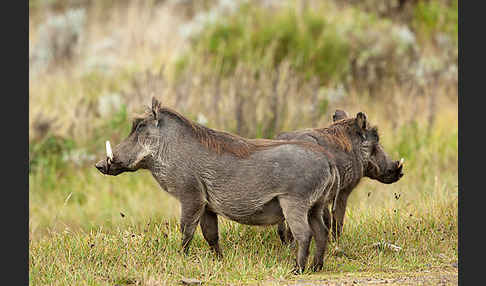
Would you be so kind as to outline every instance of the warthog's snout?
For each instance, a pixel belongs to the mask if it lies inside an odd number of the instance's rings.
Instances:
[[[403,164],[404,160],[402,157],[399,162],[398,160],[396,163],[397,167],[396,168],[396,172],[397,182],[403,175]]]
[[[95,166],[101,173],[106,174],[107,174],[108,170],[107,160],[105,159],[103,160],[101,160],[95,164]]]
[[[380,181],[384,183],[389,184],[393,183],[399,180],[403,177],[403,164],[404,160],[403,157],[400,161],[396,161],[393,163],[393,167],[386,172],[385,171],[385,175]]]
[[[95,166],[100,172],[104,174],[108,174],[109,168],[110,170],[110,165],[113,160],[113,154],[110,143],[109,141],[106,141],[106,149],[107,157],[104,159],[95,164]]]

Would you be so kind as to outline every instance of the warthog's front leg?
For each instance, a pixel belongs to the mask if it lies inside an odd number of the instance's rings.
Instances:
[[[334,240],[337,241],[341,235],[343,227],[343,222],[344,220],[347,201],[348,196],[344,195],[340,195],[336,201],[335,211],[334,209],[333,214],[332,232]]]
[[[185,254],[187,254],[189,250],[189,246],[194,234],[194,232],[199,222],[200,218],[203,213],[204,209],[204,205],[193,201],[189,201],[187,202],[181,203],[181,217],[180,224],[182,235],[182,248]]]
[[[323,210],[328,208],[320,204],[316,204],[309,213],[309,220],[315,241],[316,248],[315,246],[314,260],[312,266],[312,271],[320,271],[323,266],[324,255],[327,248],[329,229],[325,224],[323,220]]]
[[[213,212],[205,209],[202,215],[200,220],[200,224],[203,235],[205,239],[208,243],[211,249],[217,254],[218,258],[222,258],[222,255],[219,244],[218,225],[218,220],[217,215]]]

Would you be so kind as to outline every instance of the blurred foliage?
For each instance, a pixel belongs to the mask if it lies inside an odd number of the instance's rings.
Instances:
[[[414,16],[412,24],[418,34],[421,34],[424,38],[429,38],[434,34],[439,32],[446,33],[450,36],[457,42],[458,38],[458,0],[449,1],[449,4],[442,1],[419,1],[414,9]]]
[[[96,146],[104,146],[100,144],[110,136],[114,136],[116,137],[123,136],[123,138],[129,134],[131,126],[131,119],[128,115],[126,105],[122,105],[120,109],[117,111],[109,118],[103,123],[103,125],[96,129],[94,137],[97,143],[93,144]],[[120,137],[116,139],[121,139]],[[118,134],[118,136],[115,135]]]
[[[128,133],[123,131],[129,127],[127,112],[141,107],[148,96],[161,94],[185,114],[194,117],[203,110],[212,127],[232,131],[248,137],[271,137],[284,129],[300,128],[320,124],[329,112],[351,94],[357,94],[363,98],[369,95],[380,100],[392,100],[391,95],[399,86],[403,95],[421,95],[428,85],[444,83],[435,79],[450,70],[450,78],[457,77],[457,70],[454,66],[454,48],[457,59],[457,44],[439,46],[431,37],[444,32],[457,34],[457,1],[411,1],[414,14],[413,24],[405,24],[391,17],[384,17],[372,9],[376,5],[377,12],[383,0],[347,1],[343,6],[331,1],[324,2],[311,1],[305,10],[296,9],[297,0],[269,7],[250,2],[209,22],[199,34],[194,34],[189,47],[169,70],[175,70],[178,77],[173,84],[164,81],[172,75],[161,74],[145,78],[146,68],[137,63],[116,68],[116,72],[109,73],[101,69],[80,70],[73,78],[38,82],[43,88],[33,88],[32,92],[38,98],[50,98],[49,103],[35,104],[44,110],[55,102],[64,102],[66,108],[75,108],[75,115],[59,112],[60,108],[51,108],[50,112],[57,114],[59,125],[64,125],[64,135],[95,151],[108,137],[116,139]],[[430,56],[423,53],[422,46],[424,39],[431,42],[438,52]],[[124,108],[113,107],[115,114],[100,111],[104,105],[114,106],[113,97],[119,98],[117,102],[125,104]],[[94,5],[95,1],[69,0],[64,3],[69,7]],[[95,25],[98,18],[92,18],[93,11],[86,9],[88,26]],[[28,1],[33,5],[50,5],[61,1],[39,1]],[[74,65],[94,58],[83,53]],[[39,32],[38,41],[50,39]],[[388,9],[396,9],[394,2]],[[85,39],[94,41],[88,34]],[[425,36],[416,40],[418,34]],[[368,8],[363,8],[365,1]],[[357,5],[346,5],[353,2]]]
[[[190,50],[176,61],[176,73],[180,74],[185,69],[195,70],[195,67],[210,67],[216,75],[225,77],[233,75],[240,64],[253,66],[255,70],[273,70],[284,62],[289,62],[292,69],[305,81],[316,77],[322,87],[340,83],[366,89],[377,87],[390,79],[399,81],[414,79],[421,67],[417,66],[420,48],[413,33],[407,25],[398,25],[388,18],[379,18],[373,13],[368,13],[352,6],[343,9],[327,3],[298,12],[293,6],[271,9],[254,5],[244,4],[234,13],[210,23],[200,33],[193,36]],[[341,17],[335,17],[339,12]]]
[[[55,174],[68,166],[68,164],[84,165],[86,163],[91,164],[93,159],[93,153],[98,153],[104,145],[107,138],[114,139],[116,143],[129,134],[131,126],[131,120],[128,115],[126,106],[122,105],[120,109],[115,112],[98,126],[94,128],[92,136],[82,141],[76,141],[71,138],[48,134],[42,138],[34,140],[29,143],[29,173],[43,172],[44,175],[49,176]]]
[[[74,59],[80,54],[80,44],[83,38],[86,19],[86,11],[82,8],[80,9],[70,9],[63,13],[50,17],[43,23],[39,25],[36,44],[29,48],[29,67],[32,73],[41,73],[54,64],[61,65]]]
[[[29,0],[29,12],[35,12],[40,9],[50,9],[60,11],[71,8],[76,7],[82,7],[86,8],[94,6],[97,6],[104,9],[109,9],[117,6],[129,4],[130,0],[119,0],[115,1],[107,0],[95,0],[97,1],[89,0]],[[151,2],[156,2],[154,1],[148,1]]]
[[[49,135],[42,139],[41,139],[36,142],[30,142],[29,147],[29,173],[51,168],[54,169],[60,169],[64,167],[66,163],[62,160],[62,156],[67,152],[75,148],[76,144],[73,140],[53,135]]]
[[[247,4],[241,7],[237,13],[208,26],[202,33],[194,37],[192,51],[196,56],[200,55],[207,58],[218,74],[225,76],[233,74],[239,62],[252,64],[257,68],[275,68],[287,59],[295,69],[307,78],[317,75],[323,83],[342,78],[347,73],[350,51],[349,42],[338,34],[338,24],[328,21],[320,15],[320,11],[307,10],[301,17],[293,9],[283,9],[272,11]],[[190,54],[179,60],[178,65],[179,69],[186,67]]]

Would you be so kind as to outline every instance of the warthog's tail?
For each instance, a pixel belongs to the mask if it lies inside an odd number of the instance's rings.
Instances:
[[[333,204],[335,205],[339,192],[340,188],[340,178],[338,170],[336,166],[332,165],[329,171],[328,175],[323,176],[322,180],[318,187],[314,191],[313,195],[309,198],[311,206],[312,205],[319,200],[323,200],[328,203],[331,199],[333,189],[335,189]],[[335,207],[333,205],[333,210]]]
[[[334,169],[333,173],[336,178],[336,192],[335,197],[333,202],[332,211],[333,212],[335,212],[336,206],[336,202],[338,198],[340,191],[340,177],[339,172],[337,166],[334,165],[333,168]]]

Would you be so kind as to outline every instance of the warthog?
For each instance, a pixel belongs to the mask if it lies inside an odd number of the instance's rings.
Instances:
[[[96,168],[104,174],[115,176],[124,172],[131,172],[141,169],[148,169],[161,187],[178,200],[181,206],[180,229],[182,233],[182,249],[186,254],[196,228],[199,222],[204,237],[212,250],[220,257],[221,252],[218,240],[218,214],[242,224],[253,225],[275,225],[285,220],[297,243],[296,271],[301,272],[306,266],[311,238],[314,237],[316,244],[312,269],[316,271],[321,269],[328,239],[328,229],[322,220],[323,210],[334,198],[339,188],[339,175],[333,156],[322,147],[308,142],[260,139],[247,139],[226,132],[218,131],[200,125],[187,119],[175,111],[163,106],[153,97],[151,109],[139,118],[134,119],[130,135],[110,151],[111,147],[107,143],[107,157],[96,163]]]
[[[339,171],[340,181],[340,188],[332,207],[332,215],[327,207],[323,209],[323,219],[327,227],[331,229],[331,215],[332,217],[332,232],[334,239],[338,239],[342,231],[345,212],[348,197],[363,177],[374,179],[386,184],[394,183],[402,177],[403,159],[399,161],[392,161],[385,152],[379,141],[377,127],[371,127],[363,113],[358,113],[356,118],[349,118],[346,112],[342,110],[336,110],[333,116],[333,122],[329,127],[323,128],[307,129],[279,134],[275,139],[286,140],[301,140],[319,144],[329,150],[333,155]],[[292,235],[285,226],[285,221],[278,224],[278,233],[283,243],[292,241]]]

